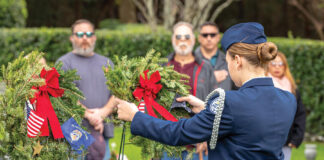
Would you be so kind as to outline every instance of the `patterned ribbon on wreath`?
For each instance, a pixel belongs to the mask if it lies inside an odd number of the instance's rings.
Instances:
[[[155,84],[161,80],[161,77],[158,71],[154,72],[148,79],[147,74],[150,70],[145,70],[147,71],[144,71],[145,78],[144,79],[141,75],[139,80],[140,86],[137,87],[133,93],[134,97],[140,102],[143,97],[146,107],[147,111],[149,115],[157,118],[157,117],[153,109],[153,108],[163,117],[167,120],[175,122],[178,121],[177,119],[162,106],[160,105],[155,101],[156,95],[162,88],[162,84]]]
[[[46,83],[45,85],[38,87],[31,87],[39,91],[35,93],[35,97],[29,100],[33,104],[36,100],[36,113],[42,116],[45,120],[40,130],[41,134],[40,136],[49,136],[49,129],[47,119],[48,119],[51,126],[51,128],[53,135],[55,139],[62,138],[64,138],[64,136],[61,129],[60,124],[53,108],[50,99],[49,94],[54,97],[61,97],[65,91],[59,87],[59,74],[55,68],[51,68],[53,69],[48,71],[43,68],[41,72],[40,77],[45,79]]]

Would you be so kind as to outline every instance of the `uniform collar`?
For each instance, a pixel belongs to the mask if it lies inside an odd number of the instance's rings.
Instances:
[[[241,87],[240,86],[240,90],[246,88],[248,88],[254,86],[274,86],[272,79],[268,77],[263,77],[265,78],[255,78],[248,81]]]

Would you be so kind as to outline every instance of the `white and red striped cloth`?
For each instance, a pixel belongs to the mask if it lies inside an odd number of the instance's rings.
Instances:
[[[43,124],[45,119],[41,117],[35,112],[34,111],[30,103],[28,102],[26,103],[27,107],[27,136],[31,138],[36,137],[38,134]]]
[[[145,113],[145,103],[142,99],[138,106],[138,108],[140,112]]]

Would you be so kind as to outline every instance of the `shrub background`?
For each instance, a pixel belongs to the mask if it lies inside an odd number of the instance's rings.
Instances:
[[[302,95],[302,98],[307,110],[307,132],[324,136],[324,107],[324,46],[324,42],[304,39],[291,39],[274,37],[267,39],[278,45],[280,51],[286,54],[292,73],[295,78]],[[0,63],[5,65],[16,57],[22,51],[28,52],[35,50],[46,52],[45,57],[49,64],[53,64],[60,56],[72,50],[72,47],[69,40],[70,33],[70,29],[64,28],[58,28],[54,29],[50,28],[8,29],[2,28],[0,31]],[[138,26],[128,26],[126,25],[115,30],[96,30],[97,40],[95,52],[110,57],[113,61],[115,56],[119,56],[128,55],[129,57],[144,56],[149,49],[153,48],[160,52],[165,56],[173,51],[171,41],[171,33],[159,28],[156,33],[152,33],[148,27]]]
[[[26,23],[26,18],[27,20],[28,13],[25,0],[0,0],[0,26],[3,27],[25,27]]]

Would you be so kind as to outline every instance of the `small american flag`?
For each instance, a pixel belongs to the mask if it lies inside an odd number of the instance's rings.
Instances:
[[[138,108],[140,112],[145,113],[145,103],[142,99],[138,106]]]
[[[37,136],[44,122],[44,118],[40,117],[35,111],[34,113],[33,107],[30,103],[29,101],[26,102],[27,118],[27,136],[32,138]]]

